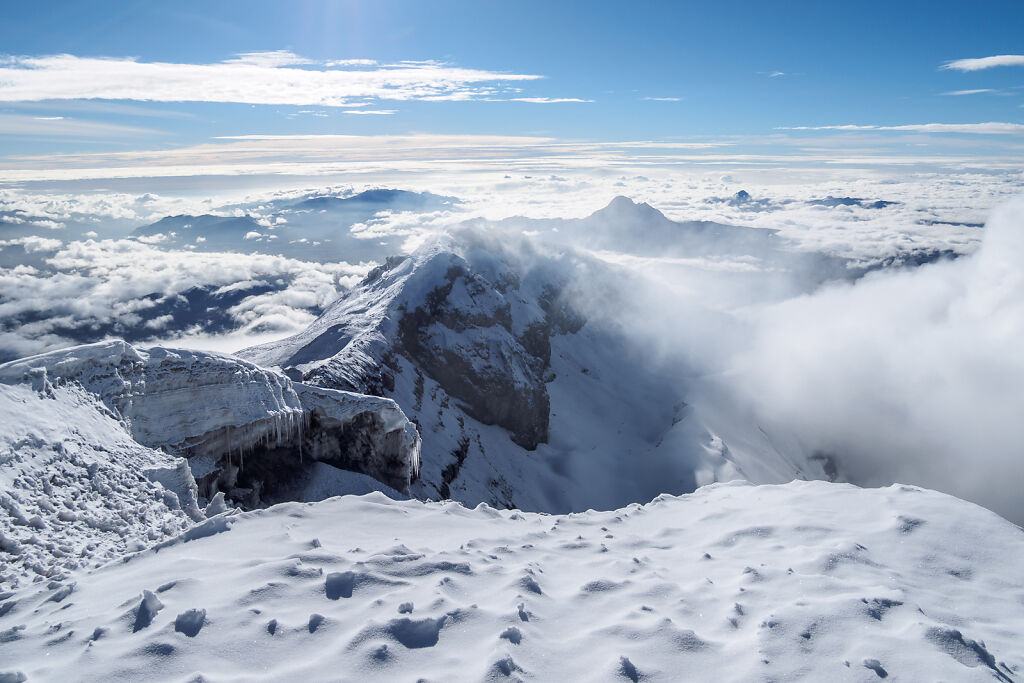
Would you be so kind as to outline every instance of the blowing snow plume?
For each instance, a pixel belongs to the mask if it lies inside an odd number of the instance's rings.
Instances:
[[[987,223],[983,244],[975,254],[955,261],[935,263],[912,270],[875,272],[852,284],[835,285],[764,308],[754,316],[749,342],[742,342],[729,371],[713,382],[749,405],[764,430],[795,435],[808,456],[834,459],[842,476],[857,484],[873,486],[898,481],[936,488],[983,504],[1019,523],[1024,519],[1020,482],[1024,480],[1024,343],[1024,201],[1023,197],[995,209]]]

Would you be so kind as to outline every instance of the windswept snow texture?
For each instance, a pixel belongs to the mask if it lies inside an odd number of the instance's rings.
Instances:
[[[1022,529],[977,506],[931,491],[901,486],[870,490],[820,481],[771,486],[715,485],[679,498],[669,496],[614,511],[559,516],[464,507],[455,503],[392,502],[379,494],[334,499],[313,505],[291,504],[207,521],[207,529],[75,578],[75,584],[26,587],[1,601],[2,671],[24,674],[30,680],[393,680],[872,681],[879,680],[1018,681],[1024,673],[1024,580],[1017,570],[1024,562]]]
[[[615,324],[586,318],[587,300],[596,298],[628,305],[623,275],[604,262],[565,249],[540,253],[531,241],[466,229],[425,244],[410,257],[391,259],[326,310],[306,331],[287,339],[244,350],[238,354],[265,367],[276,366],[312,385],[383,395],[395,399],[424,437],[420,479],[409,491],[415,497],[552,512],[613,508],[633,502],[645,502],[662,493],[685,493],[710,482],[745,477],[765,484],[826,476],[818,461],[791,462],[755,427],[731,441],[714,432],[699,409],[685,404],[686,386],[643,356]]]
[[[74,569],[98,566],[119,558],[132,551],[175,536],[203,517],[196,504],[195,484],[185,460],[143,446],[133,439],[124,425],[97,398],[77,385],[49,386],[41,392],[26,384],[0,385],[0,529],[0,592],[26,583],[64,581]]]

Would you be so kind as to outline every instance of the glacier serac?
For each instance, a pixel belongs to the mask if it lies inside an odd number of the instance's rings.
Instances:
[[[399,494],[407,492],[419,469],[419,435],[397,405],[388,399],[306,386],[232,356],[177,349],[141,349],[117,340],[61,350],[0,365],[0,396],[6,421],[0,433],[0,540],[6,553],[1,571],[4,583],[65,579],[68,570],[114,559],[129,550],[178,533],[205,516],[199,508],[219,497],[211,512],[222,505],[225,492],[231,503],[250,507],[303,498],[303,490],[319,498],[378,487]],[[375,487],[359,477],[377,479]],[[351,471],[343,475],[334,473],[340,467]]]

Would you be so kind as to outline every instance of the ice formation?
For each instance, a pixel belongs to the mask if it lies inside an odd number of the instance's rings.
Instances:
[[[56,351],[0,365],[0,382],[28,382],[44,393],[53,384],[76,384],[95,394],[125,425],[134,439],[144,445],[189,457],[199,478],[206,478],[219,471],[221,484],[232,488],[247,456],[272,451],[281,459],[302,462],[304,446],[309,460],[339,460],[399,490],[407,490],[418,471],[418,436],[398,406],[389,399],[301,386],[282,374],[230,356],[189,350],[160,348],[141,349],[121,341],[111,341]],[[355,443],[359,447],[339,454],[338,449]]]
[[[3,551],[0,579],[11,586],[29,580],[61,580],[71,569],[98,564],[177,533],[208,514],[226,510],[225,492],[233,506],[258,507],[283,500],[302,499],[305,485],[321,497],[346,493],[351,484],[362,494],[371,483],[330,473],[340,467],[362,473],[388,492],[407,492],[418,471],[419,436],[397,405],[388,399],[304,386],[280,374],[228,356],[162,348],[143,350],[118,341],[70,348],[0,365],[0,412],[6,419],[0,430],[0,545]]]

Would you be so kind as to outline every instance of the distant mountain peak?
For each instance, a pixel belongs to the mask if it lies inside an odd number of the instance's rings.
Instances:
[[[638,203],[627,196],[615,196],[604,208],[593,213],[591,217],[606,217],[618,220],[635,217],[648,219],[652,218],[663,221],[669,220],[662,212],[647,203]]]

